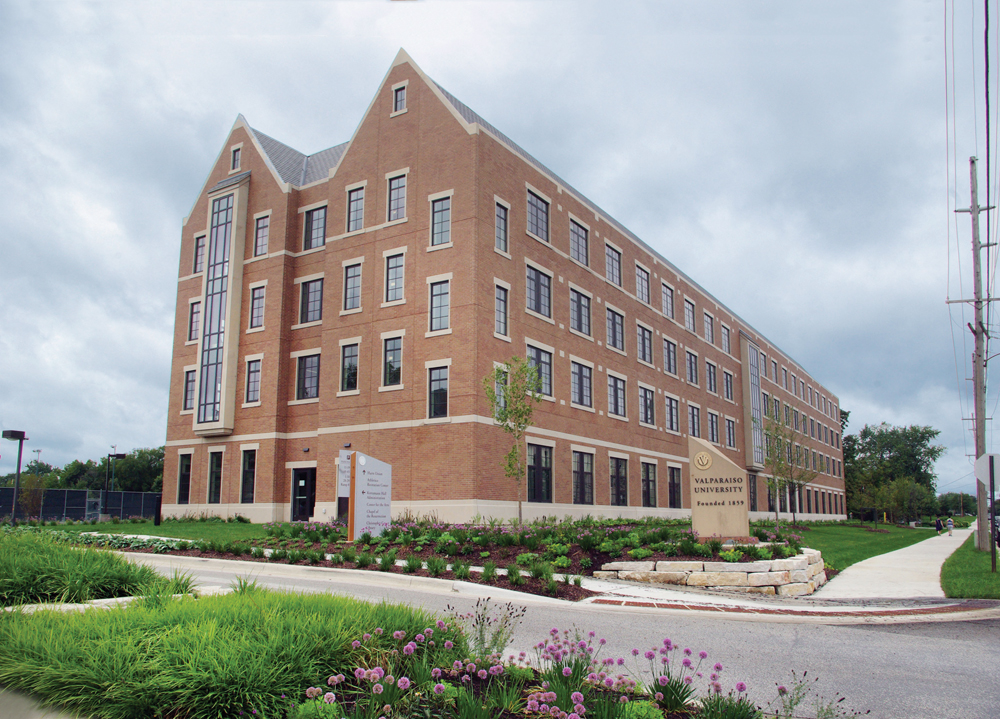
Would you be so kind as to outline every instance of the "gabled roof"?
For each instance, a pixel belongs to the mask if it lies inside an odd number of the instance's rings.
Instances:
[[[247,125],[248,131],[253,134],[267,158],[283,182],[299,187],[327,178],[330,170],[337,165],[347,146],[346,142],[310,155],[302,153]]]

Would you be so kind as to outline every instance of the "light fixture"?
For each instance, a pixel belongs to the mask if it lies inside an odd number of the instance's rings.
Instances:
[[[14,441],[18,441],[19,445],[18,450],[18,455],[13,498],[11,510],[11,520],[12,526],[16,524],[16,516],[20,477],[23,446],[24,441],[28,439],[24,431],[12,430],[2,430],[2,438]]]

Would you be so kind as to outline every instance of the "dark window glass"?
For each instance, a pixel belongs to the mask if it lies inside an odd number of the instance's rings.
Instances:
[[[232,150],[231,165],[231,170],[237,170],[240,168],[241,152],[241,148],[236,148]]]
[[[641,463],[642,505],[645,507],[657,507],[656,486],[656,465],[651,463]]]
[[[177,504],[188,504],[190,500],[191,454],[179,454],[178,483]]]
[[[650,273],[642,267],[636,266],[636,295],[639,300],[648,305],[650,301]]]
[[[722,341],[722,348],[725,353],[729,354],[731,351],[730,331],[728,327],[723,326],[721,329]],[[777,368],[776,364],[773,364],[773,373],[776,382],[777,380]]]
[[[432,233],[431,244],[436,245],[447,244],[451,241],[450,234],[450,198],[444,198],[432,201]]]
[[[201,302],[193,302],[189,306],[188,341],[194,341],[198,339],[198,335],[200,324],[200,320]]]
[[[728,400],[733,400],[733,375],[728,372],[724,372],[724,397]],[[775,421],[780,421],[779,412],[779,401],[775,397],[774,414]]]
[[[628,506],[628,498],[627,460],[622,458],[610,457],[610,503],[614,506]]]
[[[393,96],[394,96],[393,103],[393,112],[399,112],[406,109],[406,86],[395,88]]]
[[[320,361],[320,355],[311,355],[298,358],[298,366],[296,396],[297,400],[317,398],[318,396]]]
[[[262,327],[264,320],[265,294],[265,287],[256,287],[251,290],[251,305],[250,328]]]
[[[495,333],[504,336],[508,336],[508,289],[499,286],[495,286]]]
[[[575,362],[571,362],[571,401],[575,404],[587,407],[592,407],[592,368],[588,366]]]
[[[652,363],[652,330],[637,324],[637,353],[639,359],[648,363]]]
[[[754,474],[748,474],[748,493],[749,511],[758,511],[757,506],[757,476]]]
[[[260,390],[261,364],[261,360],[253,360],[247,363],[246,398],[247,403],[257,402],[260,401]]]
[[[663,349],[664,355],[664,370],[669,373],[676,375],[677,373],[677,347],[676,343],[668,339],[664,339]]]
[[[606,278],[614,284],[620,286],[622,285],[621,268],[621,254],[618,250],[606,245]]]
[[[665,423],[666,429],[675,432],[680,432],[679,421],[679,402],[676,398],[670,397],[665,397]]]
[[[353,232],[363,229],[364,219],[364,193],[365,187],[352,189],[348,193],[348,217],[347,232]]]
[[[354,264],[345,268],[344,291],[344,310],[350,310],[360,308],[361,304],[361,264]]]
[[[241,503],[254,503],[256,463],[256,450],[243,450],[241,493]]]
[[[621,314],[611,309],[607,309],[607,345],[622,351],[624,351],[624,329],[623,331],[624,318]]]
[[[704,313],[704,339],[710,344],[714,344],[715,340],[714,327],[714,318],[707,313]]]
[[[585,335],[590,336],[591,332],[590,311],[590,298],[582,293],[572,289],[570,291],[570,325],[572,329]]]
[[[681,508],[681,469],[677,467],[668,467],[668,500],[670,508]]]
[[[183,410],[193,410],[194,406],[196,391],[196,369],[185,372],[184,394],[183,403]]]
[[[221,495],[222,471],[222,466],[223,452],[213,452],[209,454],[209,471],[208,492],[207,503],[220,503]]]
[[[689,300],[685,300],[684,305],[685,311],[685,315],[684,319],[686,328],[691,332],[695,331],[695,304]]]
[[[358,362],[359,348],[358,344],[350,344],[342,346],[341,351],[342,355],[341,374],[341,391],[353,391],[358,389]]]
[[[736,446],[735,431],[735,421],[727,418],[726,421],[726,446],[733,448]]]
[[[323,279],[315,280],[301,283],[300,323],[304,323],[322,320]]]
[[[572,220],[570,222],[570,257],[587,266],[589,257],[589,242],[587,229]]]
[[[713,393],[717,393],[717,369],[715,365],[706,361],[706,378],[707,390]]]
[[[388,221],[400,220],[406,218],[406,176],[404,175],[389,179],[389,190]]]
[[[326,207],[322,207],[306,211],[303,249],[307,250],[323,246],[325,244],[326,224]]]
[[[608,414],[622,417],[626,416],[625,385],[625,380],[614,376],[608,376]]]
[[[385,302],[391,302],[404,299],[404,254],[397,254],[387,258],[386,263],[386,287]]]
[[[429,369],[429,398],[428,417],[433,418],[448,416],[448,367],[441,367]]]
[[[541,381],[541,387],[540,394],[547,396],[552,396],[552,357],[551,353],[528,344],[527,349],[527,357],[530,365],[536,368]]]
[[[436,331],[448,329],[450,325],[450,281],[444,281],[442,282],[432,283],[430,287],[431,295],[431,304],[430,331]]]
[[[227,302],[230,246],[234,195],[213,199],[205,284],[205,305],[203,309],[203,332],[201,351],[197,423],[217,422],[220,416],[224,347],[225,314]]]
[[[254,256],[259,256],[267,254],[268,250],[269,230],[269,216],[257,218],[255,225]]]
[[[663,314],[667,317],[673,319],[674,317],[674,293],[673,289],[665,284],[661,284],[661,309]]]
[[[549,238],[548,229],[548,217],[549,205],[546,201],[529,191],[527,197],[528,222],[527,227],[528,231],[544,241],[548,242]]]
[[[655,392],[651,389],[639,387],[640,413],[640,421],[647,424],[655,425]]]
[[[527,458],[528,462],[527,469],[527,498],[529,502],[552,502],[552,447],[528,444],[527,449]]]
[[[719,443],[719,419],[718,415],[710,412],[708,414],[708,425],[709,433],[708,440],[714,443]]]
[[[532,311],[547,317],[551,317],[551,278],[546,274],[531,266],[527,266],[526,273],[526,286],[527,308]]]
[[[593,455],[581,452],[573,451],[572,455],[573,471],[573,504],[593,504]]]
[[[690,352],[687,352],[687,381],[696,385],[698,384],[698,369],[697,356]]]
[[[402,338],[398,337],[394,338],[386,339],[384,345],[384,359],[383,386],[393,386],[401,384],[401,356]]]
[[[694,437],[700,437],[700,410],[698,407],[689,405],[689,434]]]
[[[206,239],[205,236],[195,237],[194,259],[193,266],[193,273],[199,273],[203,271],[204,267],[204,255]]]
[[[506,206],[497,203],[495,211],[495,248],[503,252],[508,252],[508,210]]]

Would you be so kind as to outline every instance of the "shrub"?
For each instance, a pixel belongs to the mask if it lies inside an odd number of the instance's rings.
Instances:
[[[742,551],[735,548],[731,550],[719,552],[719,555],[721,559],[726,562],[739,562],[743,555]]]
[[[523,553],[518,555],[516,559],[516,564],[526,567],[528,566],[536,560],[538,556],[537,554],[528,552],[530,553]]]
[[[641,560],[651,556],[654,554],[653,550],[645,547],[640,547],[631,550],[627,553],[634,559],[637,560]]]
[[[590,568],[593,564],[592,558],[585,556],[580,559],[580,566],[583,568]]]
[[[365,568],[369,566],[373,563],[374,559],[373,555],[367,552],[363,552],[358,554],[355,560],[355,563],[358,568]]]
[[[538,561],[531,564],[529,570],[531,577],[537,579],[551,579],[553,575],[553,567],[547,562]]]
[[[552,565],[557,568],[561,569],[565,569],[571,567],[572,561],[569,557],[565,556],[559,556],[552,561]]]
[[[463,580],[468,580],[471,575],[470,565],[463,562],[457,562],[453,564],[453,569],[456,579]]]
[[[495,562],[487,561],[484,565],[483,571],[481,574],[481,579],[485,582],[491,582],[495,580],[497,575],[497,566]]]
[[[403,570],[407,573],[413,573],[423,568],[423,562],[417,555],[411,555],[407,557]]]
[[[357,559],[357,553],[354,547],[350,545],[348,545],[343,549],[342,553],[344,561],[350,563],[356,563]]]
[[[435,556],[430,556],[425,563],[429,574],[433,577],[438,577],[445,572],[447,565],[446,561],[441,557]]]
[[[509,583],[513,586],[518,586],[523,585],[525,581],[519,567],[516,563],[512,563],[507,566],[507,578]]]
[[[250,549],[250,556],[255,559],[261,559],[265,557],[265,553],[262,547],[255,546]]]
[[[717,538],[710,538],[705,544],[709,549],[712,555],[717,555],[722,550],[723,544],[721,540]]]
[[[396,550],[391,550],[382,555],[379,564],[380,570],[386,572],[392,571],[395,567],[396,557]]]

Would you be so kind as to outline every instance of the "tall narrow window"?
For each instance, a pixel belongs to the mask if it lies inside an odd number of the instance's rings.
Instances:
[[[361,289],[362,265],[360,263],[350,265],[344,268],[344,310],[351,310],[360,308],[361,304]]]
[[[551,277],[534,267],[528,265],[526,269],[526,300],[528,309],[546,317],[551,317]]]
[[[677,375],[677,344],[670,339],[664,339],[663,343],[664,367],[664,371],[674,375]]]
[[[592,368],[577,362],[571,362],[571,402],[577,405],[587,407],[592,407]]]
[[[447,244],[451,241],[450,234],[450,205],[451,199],[448,197],[435,200],[432,203],[432,231],[431,244],[435,246],[438,245]]]
[[[326,206],[310,210],[305,213],[305,224],[303,249],[306,250],[317,248],[325,245],[326,225]]]
[[[261,361],[260,359],[247,362],[247,370],[245,399],[246,403],[260,402]]]
[[[347,232],[354,232],[363,229],[364,223],[364,201],[365,187],[360,187],[348,191],[348,215]]]
[[[708,412],[708,438],[710,442],[719,443],[719,419],[718,415],[712,412]]]
[[[544,200],[532,192],[528,191],[527,196],[527,230],[538,238],[548,242],[549,240],[549,203]]]
[[[508,290],[496,284],[495,289],[495,333],[504,337],[508,336]]]
[[[734,399],[733,380],[733,374],[727,371],[724,371],[724,398],[731,401]],[[779,418],[778,411],[778,401],[776,397],[775,402],[775,411],[774,415],[776,422]]]
[[[259,256],[266,255],[268,251],[269,229],[269,216],[257,218],[255,223],[254,244],[254,257]]]
[[[704,339],[710,344],[715,344],[714,322],[714,318],[707,312],[703,314],[704,322]]]
[[[572,455],[573,473],[573,504],[593,504],[593,455],[583,452],[573,451]]]
[[[190,500],[190,487],[191,465],[192,454],[180,454],[179,457],[177,504],[188,504]]]
[[[220,503],[223,465],[223,452],[211,452],[209,455],[209,470],[207,503],[214,504]]]
[[[570,224],[570,257],[584,265],[588,265],[589,259],[589,247],[588,230],[571,219]]]
[[[680,432],[679,419],[679,401],[675,398],[669,396],[665,398],[665,426],[667,430],[674,432]]]
[[[685,299],[684,304],[684,320],[686,329],[692,332],[695,332],[695,306],[692,301]]]
[[[621,378],[609,374],[608,381],[608,414],[622,417],[626,417],[625,380]]]
[[[628,506],[628,494],[627,459],[614,457],[611,457],[609,461],[610,469],[610,503],[614,506]]]
[[[661,309],[663,314],[667,317],[673,319],[674,317],[674,292],[672,288],[665,284],[661,284]]]
[[[606,244],[606,278],[614,284],[620,286],[622,285],[621,268],[621,252]]]
[[[196,390],[196,370],[190,370],[185,372],[184,381],[184,393],[182,405],[182,409],[185,411],[194,409]]]
[[[681,508],[681,468],[672,466],[668,468],[668,502],[670,508]]]
[[[496,203],[495,208],[495,248],[500,251],[506,253],[508,250],[508,208],[500,203]]]
[[[535,368],[539,376],[541,385],[540,394],[547,396],[552,396],[552,353],[533,346],[527,345],[527,357],[529,364]]]
[[[436,331],[448,329],[450,325],[450,281],[444,281],[430,284],[431,300],[430,331]]]
[[[386,277],[385,302],[394,302],[404,299],[404,254],[400,253],[386,258]]]
[[[300,323],[320,321],[322,317],[323,279],[319,279],[301,283],[300,317],[299,319]]]
[[[256,450],[243,450],[241,493],[241,503],[254,503],[256,470]]]
[[[406,218],[406,175],[390,178],[389,183],[388,220],[389,222]]]
[[[406,86],[394,88],[393,95],[393,112],[400,112],[406,109]]]
[[[731,352],[731,347],[730,330],[727,326],[722,326],[721,330],[722,342],[722,349],[725,353],[730,354]],[[776,370],[775,372],[775,378],[777,377]]]
[[[696,385],[698,384],[698,369],[697,356],[690,352],[686,352],[687,360],[687,379],[689,383]]]
[[[700,410],[697,406],[689,405],[689,434],[694,437],[700,437]]]
[[[648,463],[643,462],[641,465],[641,477],[642,507],[657,507],[656,486],[656,464]]]
[[[652,338],[652,330],[641,325],[637,325],[637,351],[638,359],[651,365],[653,361]]]
[[[194,341],[198,339],[198,334],[200,326],[201,302],[194,302],[189,304],[188,341]]]
[[[532,502],[552,502],[552,447],[528,444],[527,451],[527,501]]]
[[[225,333],[225,317],[229,281],[229,260],[234,198],[233,194],[213,200],[205,284],[205,301],[201,353],[197,423],[219,422],[222,390],[223,364]]]
[[[624,351],[624,331],[623,329],[624,319],[623,315],[609,308],[607,311],[607,345],[619,350]]]
[[[395,386],[401,384],[401,359],[402,337],[390,338],[384,341],[383,386]]]
[[[240,169],[241,155],[241,148],[233,148],[231,155],[231,171],[234,171]]]
[[[717,369],[715,365],[706,361],[706,380],[707,390],[712,393],[717,393]]]
[[[643,387],[639,387],[639,400],[640,422],[651,425],[655,425],[655,394],[653,390]]]
[[[197,274],[203,271],[204,267],[204,256],[206,239],[205,236],[195,237],[193,269],[193,273]]]
[[[429,369],[429,393],[428,418],[448,417],[448,367],[438,367]]]
[[[639,300],[648,305],[650,301],[650,275],[649,271],[637,265],[636,268],[636,295]]]
[[[506,390],[508,383],[508,372],[499,372],[495,381],[494,388],[497,402],[496,403],[497,409],[506,409]]]
[[[297,369],[296,400],[318,398],[320,362],[320,354],[298,357]]]
[[[341,392],[358,390],[358,362],[359,348],[358,344],[348,344],[341,347],[342,360],[341,365]]]
[[[589,337],[591,333],[590,308],[590,297],[576,290],[570,289],[570,327],[574,330]]]
[[[748,474],[748,497],[749,511],[757,511],[757,476],[754,474]]]

